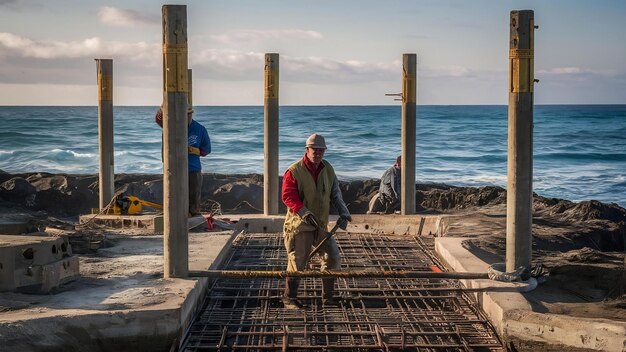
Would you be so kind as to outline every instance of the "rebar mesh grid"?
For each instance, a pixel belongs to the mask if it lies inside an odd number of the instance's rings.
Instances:
[[[223,351],[236,350],[258,351],[275,350],[292,350],[399,351],[505,351],[504,346],[489,322],[457,280],[429,279],[383,279],[361,278],[336,279],[336,287],[342,298],[340,307],[323,307],[321,300],[321,279],[307,278],[301,280],[298,298],[309,306],[306,310],[285,309],[281,301],[285,280],[269,278],[223,278],[215,280],[209,292],[204,307],[191,327],[183,346],[184,351],[219,350]],[[342,233],[336,236],[342,257],[342,269],[411,270],[420,271],[441,269],[436,260],[416,237],[375,233]],[[286,254],[281,234],[260,234],[242,233],[236,238],[224,268],[228,270],[284,270],[286,266]],[[319,269],[319,263],[315,257],[310,265],[312,269]]]

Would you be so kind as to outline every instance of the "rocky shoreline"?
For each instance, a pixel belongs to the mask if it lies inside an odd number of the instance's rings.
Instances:
[[[615,252],[624,251],[626,246],[626,210],[615,203],[608,204],[593,200],[578,202],[544,197],[534,194],[533,245],[536,249],[565,250],[580,249],[586,247],[605,252]],[[6,215],[22,212],[36,218],[54,217],[73,221],[81,214],[89,214],[92,208],[98,208],[98,175],[34,173],[10,174],[0,170],[0,210]],[[416,184],[416,209],[418,213],[450,215],[463,218],[463,214],[496,214],[501,222],[489,233],[468,230],[456,232],[454,236],[477,237],[476,242],[496,253],[504,253],[504,224],[502,218],[506,213],[506,190],[496,186],[474,187],[459,187],[440,184]],[[216,214],[251,214],[263,212],[263,176],[258,174],[227,175],[206,173],[203,177],[202,200],[202,210]],[[120,174],[115,177],[115,192],[124,192],[150,202],[161,203],[163,198],[162,174]],[[354,214],[363,214],[367,211],[369,201],[378,188],[378,179],[340,181],[340,187],[349,210]],[[494,235],[495,239],[481,240],[481,235]],[[280,202],[279,213],[286,213],[285,205]]]
[[[0,205],[5,207],[16,206],[35,211],[44,211],[54,216],[71,217],[86,213],[98,206],[98,175],[34,173],[11,174],[0,170]],[[217,203],[223,213],[262,213],[263,203],[263,176],[259,174],[242,174],[228,175],[205,173],[203,177],[202,200],[206,212],[212,204]],[[460,187],[441,184],[416,184],[416,208],[417,212],[436,213],[455,212],[482,207],[502,205],[506,205],[506,190],[496,186],[472,187]],[[593,200],[578,203],[562,199],[548,198],[535,194],[534,199],[534,210],[562,216],[562,218],[580,221],[607,221],[617,224],[626,222],[626,210],[615,203],[604,203]],[[163,196],[162,174],[120,174],[115,176],[115,189],[148,201],[161,203]],[[339,181],[345,202],[352,213],[363,214],[367,211],[369,201],[378,188],[378,179]],[[281,201],[279,211],[283,214],[286,210]]]

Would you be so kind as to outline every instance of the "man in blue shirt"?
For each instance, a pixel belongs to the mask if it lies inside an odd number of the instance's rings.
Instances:
[[[188,123],[188,166],[189,188],[189,216],[196,216],[200,215],[201,192],[202,186],[202,170],[200,158],[211,153],[211,142],[206,128],[192,118],[194,111],[190,106],[187,111]],[[155,116],[155,122],[162,127],[162,120],[163,118],[162,109],[160,107]]]

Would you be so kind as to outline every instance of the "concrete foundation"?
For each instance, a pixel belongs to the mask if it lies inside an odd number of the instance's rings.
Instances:
[[[527,297],[531,293],[519,293],[527,288],[525,283],[505,283],[488,280],[461,280],[467,288],[481,289],[474,293],[479,304],[502,336],[507,340],[514,342],[522,341],[525,346],[530,340],[538,350],[559,350],[569,350],[574,349],[604,351],[623,351],[626,344],[626,323],[612,320],[583,318],[554,314],[534,312],[532,306]],[[436,238],[435,247],[437,253],[454,272],[486,272],[489,265],[502,260],[491,256],[485,256],[479,257],[464,248],[463,242],[467,238]]]
[[[91,214],[87,215],[83,215],[79,216],[79,223],[82,224],[89,222],[115,229],[143,229],[150,232],[156,232],[160,233],[163,232],[163,215],[150,214],[140,215],[118,215],[106,214],[100,215]]]
[[[37,295],[8,292],[0,293],[0,350],[68,350],[97,351],[105,349],[122,351],[147,350],[166,350],[177,346],[194,314],[203,299],[210,282],[205,278],[183,279],[163,279],[163,236],[143,234],[139,236],[115,235],[107,239],[114,246],[99,249],[97,253],[80,257],[81,277],[64,286],[53,295]],[[581,318],[533,311],[529,293],[519,293],[525,288],[524,284],[501,283],[488,280],[468,280],[463,282],[468,288],[472,288],[478,302],[506,342],[521,341],[539,346],[537,350],[573,350],[622,351],[626,343],[626,323],[604,319]],[[435,242],[436,251],[452,270],[459,272],[485,272],[489,264],[503,259],[472,253],[463,247],[463,239],[439,237],[448,233],[445,216],[399,215],[354,215],[348,231],[397,233],[411,236],[431,234],[438,237]],[[230,243],[239,231],[258,232],[281,232],[283,223],[283,216],[243,215],[232,215],[233,230],[216,233],[189,233],[189,270],[216,269],[229,253]]]
[[[66,285],[54,295],[37,295],[5,292],[0,294],[0,341],[0,351],[11,350],[19,351],[48,350],[98,351],[107,350],[126,351],[149,350],[169,350],[171,346],[177,344],[205,295],[209,279],[163,279],[163,236],[145,235],[135,236],[111,235],[109,239],[113,246],[101,249],[94,255],[80,255],[81,274],[80,278]],[[231,231],[218,233],[193,233],[189,235],[189,266],[192,271],[218,267],[236,233]]]
[[[40,236],[28,236],[0,235],[0,291],[16,291],[42,293],[47,293],[63,284],[76,278],[79,274],[79,264],[78,257],[72,256],[71,247],[66,237],[49,237],[44,234]]]

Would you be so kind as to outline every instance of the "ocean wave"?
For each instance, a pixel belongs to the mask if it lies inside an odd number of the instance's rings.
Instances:
[[[93,158],[97,156],[97,154],[91,153],[81,153],[66,149],[65,150],[61,149],[54,149],[50,151],[56,156],[69,156],[77,158]]]
[[[460,162],[465,163],[469,162],[476,163],[483,163],[487,164],[494,163],[502,163],[507,161],[507,155],[469,155],[465,156],[461,155],[455,156],[448,156],[445,155],[437,157],[443,161],[454,162]]]
[[[535,154],[534,158],[539,159],[553,159],[561,161],[565,160],[584,161],[604,161],[602,162],[611,161],[626,161],[626,153],[582,153],[560,152],[555,152],[551,153],[539,153]]]

